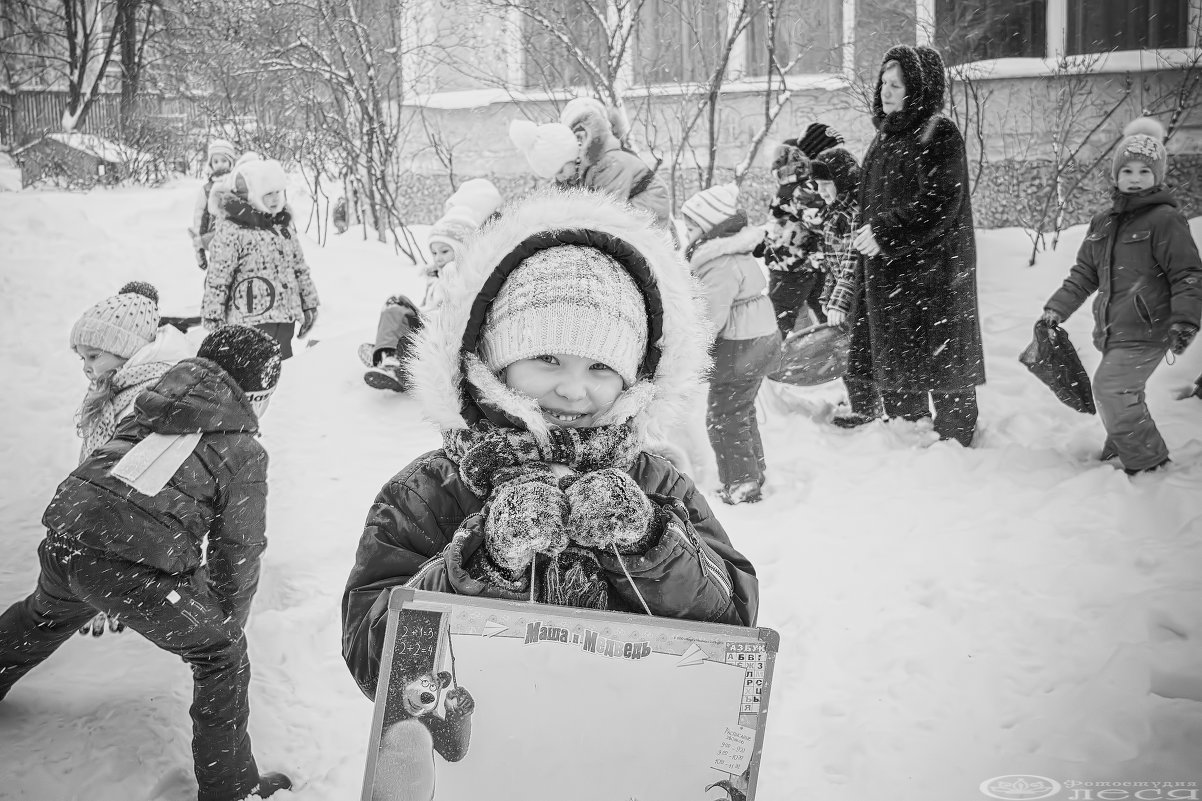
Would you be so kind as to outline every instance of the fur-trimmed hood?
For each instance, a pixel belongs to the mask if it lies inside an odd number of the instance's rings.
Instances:
[[[613,123],[608,111],[600,102],[572,104],[566,108],[561,116],[561,121],[579,135],[583,133],[583,139],[580,159],[582,171],[599,163],[605,152],[621,148],[620,142],[614,131]]]
[[[627,388],[599,424],[633,420],[640,430],[665,430],[687,407],[709,366],[702,291],[665,232],[650,225],[651,218],[592,191],[548,188],[507,206],[498,218],[469,239],[455,273],[444,277],[446,300],[419,333],[407,372],[424,415],[444,431],[467,427],[482,419],[525,428],[539,438],[548,437],[548,427],[534,401],[509,389],[483,365],[476,352],[486,313],[507,275],[532,253],[557,245],[576,244],[600,248],[626,267],[645,298],[648,315],[649,344],[635,384]]]

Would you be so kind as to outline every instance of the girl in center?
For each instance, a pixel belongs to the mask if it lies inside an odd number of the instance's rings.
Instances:
[[[579,190],[548,189],[512,206],[469,243],[439,314],[421,331],[410,367],[413,393],[442,432],[443,447],[421,456],[384,485],[369,512],[342,604],[344,658],[365,694],[374,696],[384,635],[389,590],[395,586],[742,625],[755,624],[759,588],[752,565],[736,550],[692,481],[664,459],[643,450],[648,425],[668,425],[701,389],[708,338],[699,288],[664,232],[609,198]]]

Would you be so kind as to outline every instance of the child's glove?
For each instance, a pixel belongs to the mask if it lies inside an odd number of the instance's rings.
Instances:
[[[125,628],[125,624],[121,622],[118,616],[114,615],[110,616],[103,612],[99,612],[86,624],[78,630],[81,637],[90,634],[94,637],[100,637],[104,632],[106,625],[109,631],[114,634],[122,632]]]
[[[213,318],[211,319],[205,319],[202,321],[202,325],[206,331],[211,332],[215,331],[224,324],[222,320]]]
[[[653,507],[646,495],[629,474],[615,468],[606,468],[584,474],[564,491],[570,506],[568,530],[571,540],[585,547],[607,550],[614,544],[620,549],[631,547],[646,537],[653,517]]]
[[[318,318],[318,308],[303,309],[303,320],[297,335],[300,338],[304,338],[314,326]]]
[[[445,716],[447,720],[462,719],[472,714],[474,710],[474,700],[469,691],[462,687],[457,686],[449,690],[446,695],[444,701]]]
[[[1198,332],[1198,328],[1188,323],[1182,322],[1175,322],[1170,326],[1169,337],[1170,340],[1169,347],[1172,353],[1176,355],[1182,354],[1188,347]]]
[[[1040,319],[1040,321],[1052,328],[1053,327],[1058,326],[1063,320],[1059,313],[1051,309],[1045,309]]]
[[[529,567],[535,553],[559,553],[568,545],[566,529],[569,511],[568,500],[559,488],[537,478],[525,481],[519,480],[498,488],[491,499],[485,522],[485,546],[494,563],[513,576],[519,575]]]

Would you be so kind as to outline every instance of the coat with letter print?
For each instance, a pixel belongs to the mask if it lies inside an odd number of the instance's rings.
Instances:
[[[305,311],[319,307],[319,298],[288,211],[273,215],[258,211],[237,195],[230,194],[222,201],[226,218],[220,221],[209,247],[202,315],[205,320],[218,320],[227,324],[287,323],[301,321]]]

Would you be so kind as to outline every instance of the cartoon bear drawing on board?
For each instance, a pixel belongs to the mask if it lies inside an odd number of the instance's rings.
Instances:
[[[428,671],[405,676],[402,683],[396,721],[383,728],[374,779],[373,801],[433,801],[436,777],[435,751],[448,762],[457,762],[465,757],[469,748],[474,700],[466,689],[458,686],[447,690],[452,682],[451,673],[444,671],[435,674]],[[439,699],[445,689],[442,715],[438,715]]]

